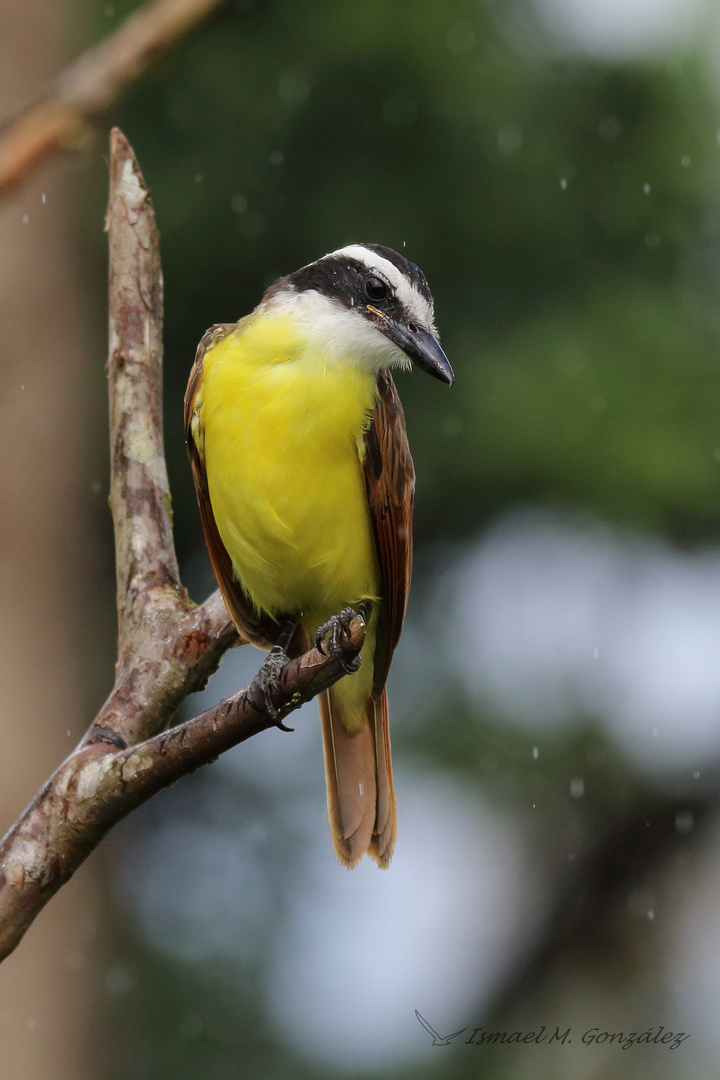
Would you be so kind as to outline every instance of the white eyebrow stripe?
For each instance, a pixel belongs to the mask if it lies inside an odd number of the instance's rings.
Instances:
[[[369,270],[377,272],[394,288],[401,303],[411,318],[415,319],[423,327],[434,332],[434,314],[432,306],[407,278],[392,262],[360,245],[350,245],[328,254],[325,258],[338,256],[352,259],[365,265]]]
[[[333,256],[344,256],[365,264],[370,270],[378,270],[394,285],[402,276],[396,267],[388,260],[370,251],[362,245],[350,245],[329,254]]]

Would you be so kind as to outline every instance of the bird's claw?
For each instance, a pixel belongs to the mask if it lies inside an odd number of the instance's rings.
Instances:
[[[350,625],[354,619],[359,617],[367,622],[371,608],[370,601],[363,601],[358,606],[358,612],[350,607],[346,608],[338,614],[333,616],[318,628],[316,636],[316,647],[320,653],[333,657],[341,666],[346,673],[350,674],[354,673],[360,668],[361,662],[359,654],[352,660],[347,660],[344,655],[341,643],[342,636],[349,634]],[[326,640],[328,633],[330,637]]]
[[[279,677],[289,658],[282,645],[275,645],[269,652],[251,684],[249,690],[250,703],[256,708],[266,713],[279,729],[286,732],[292,732],[295,730],[283,724],[273,700],[273,692],[277,693],[279,686]]]

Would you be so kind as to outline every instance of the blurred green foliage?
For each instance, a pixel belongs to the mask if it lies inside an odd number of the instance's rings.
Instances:
[[[161,225],[167,301],[168,438],[181,552],[187,556],[199,540],[181,437],[181,395],[196,343],[210,323],[235,319],[250,310],[273,278],[350,241],[374,241],[397,247],[424,267],[435,293],[438,322],[459,379],[450,393],[418,376],[400,379],[419,477],[418,537],[474,530],[509,500],[528,499],[584,505],[606,516],[688,539],[717,533],[720,522],[720,470],[714,406],[720,398],[716,305],[719,232],[717,110],[698,62],[691,57],[637,67],[559,58],[525,11],[487,3],[276,3],[238,4],[150,76],[113,117],[131,137],[147,176]]]

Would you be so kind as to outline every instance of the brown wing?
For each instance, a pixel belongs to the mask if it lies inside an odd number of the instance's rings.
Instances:
[[[229,613],[239,632],[245,639],[262,648],[271,649],[280,629],[275,621],[254,611],[235,574],[230,557],[219,535],[210,500],[204,458],[201,388],[205,353],[235,329],[236,324],[219,324],[209,329],[200,342],[187,387],[184,404],[186,438],[206,544],[213,569]]]
[[[378,396],[371,424],[365,435],[366,452],[363,464],[365,483],[369,504],[381,577],[382,591],[374,665],[374,681],[373,692],[376,697],[385,685],[393,653],[401,634],[409,591],[412,563],[412,515],[415,479],[414,468],[407,440],[403,410],[392,378],[388,369],[381,369],[377,378]]]

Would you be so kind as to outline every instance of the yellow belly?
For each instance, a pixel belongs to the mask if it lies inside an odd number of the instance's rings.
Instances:
[[[375,400],[375,377],[343,362],[324,363],[315,357],[297,330],[286,319],[247,319],[239,329],[206,354],[202,390],[202,415],[205,461],[211,502],[218,529],[242,586],[256,608],[273,616],[302,614],[305,627],[312,637],[318,625],[343,608],[366,598],[378,601],[379,574],[361,468],[362,436]],[[366,700],[371,688],[375,617],[363,653],[361,674],[344,679],[338,688],[347,699]]]

